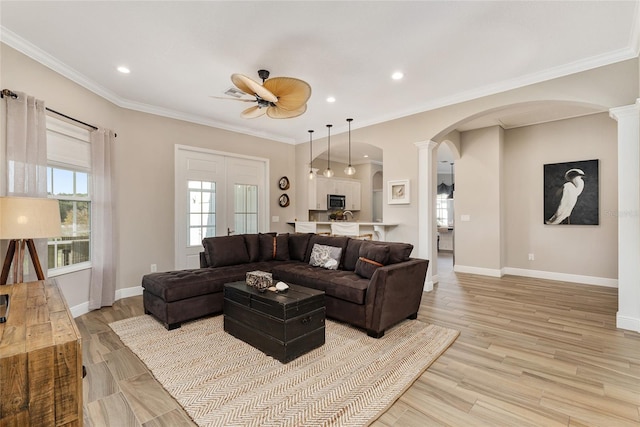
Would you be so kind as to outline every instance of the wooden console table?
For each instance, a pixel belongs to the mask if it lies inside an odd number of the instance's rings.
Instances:
[[[0,293],[9,294],[10,308],[6,323],[0,323],[0,426],[82,426],[82,361],[81,336],[59,288],[45,281],[27,283],[0,286]]]

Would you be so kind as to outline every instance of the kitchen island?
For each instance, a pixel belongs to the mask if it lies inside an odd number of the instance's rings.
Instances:
[[[373,240],[386,241],[386,233],[389,229],[398,225],[398,223],[378,222],[343,221],[298,221],[287,223],[295,227],[296,222],[307,224],[316,224],[316,232],[332,232],[333,228],[333,234],[353,234],[359,235],[366,234],[372,234]],[[357,229],[357,232],[353,233],[349,233],[347,229]],[[339,232],[342,228],[345,232]],[[338,233],[334,230],[339,229]]]

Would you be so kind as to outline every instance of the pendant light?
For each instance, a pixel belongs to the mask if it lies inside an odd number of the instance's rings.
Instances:
[[[332,124],[327,124],[328,134],[328,147],[327,154],[328,158],[327,159],[327,168],[323,173],[324,177],[330,178],[334,176],[334,172],[333,171],[330,167],[330,130],[332,126]]]
[[[347,118],[346,121],[347,121],[349,126],[348,135],[349,162],[347,166],[349,167],[345,168],[344,173],[349,176],[353,175],[356,173],[356,169],[352,166],[351,161],[351,122],[354,120],[351,118]]]
[[[309,179],[312,180],[314,179],[315,175],[312,164],[313,159],[312,140],[312,134],[315,130],[308,130],[309,134],[310,146],[309,153],[310,151],[310,158],[309,169],[310,167],[309,174]]]

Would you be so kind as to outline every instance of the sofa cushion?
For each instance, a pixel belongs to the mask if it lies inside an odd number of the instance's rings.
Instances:
[[[290,259],[289,251],[288,234],[275,235],[275,233],[263,234],[259,235],[260,250],[259,255],[259,261],[266,261],[273,260],[286,261]]]
[[[407,243],[376,241],[369,241],[354,239],[350,239],[348,243],[346,252],[343,258],[344,270],[355,270],[355,266],[357,261],[360,256],[359,252],[360,248],[364,243],[369,244],[380,245],[389,247],[389,255],[388,264],[395,264],[401,262],[408,261],[414,246]]]
[[[289,244],[289,255],[292,260],[305,261],[305,258],[309,241],[314,234],[315,233],[295,233],[293,234],[289,234],[288,240]]]
[[[360,246],[359,257],[355,267],[355,273],[362,277],[369,279],[372,277],[376,269],[387,264],[389,257],[389,245],[377,245],[367,242]]]
[[[354,271],[355,269],[356,263],[359,257],[359,252],[361,245],[366,241],[359,239],[355,239],[351,238],[353,239],[349,239],[345,253],[343,257],[343,269],[345,270]]]
[[[342,253],[338,268],[341,269],[343,268],[343,261],[342,259],[345,252],[348,241],[350,240],[349,237],[343,236],[329,236],[313,234],[310,238],[307,249],[304,262],[309,263],[311,254],[314,244],[319,244],[328,246],[332,246],[341,248]]]
[[[242,235],[237,235],[233,236],[222,236],[202,239],[208,264],[211,267],[218,267],[248,263],[250,259],[246,244],[245,239]]]
[[[342,248],[326,245],[322,245],[315,243],[311,252],[309,264],[316,267],[320,267],[332,270],[337,270],[340,260],[342,252]]]
[[[369,241],[366,243],[377,245],[385,245],[389,247],[389,255],[388,264],[394,264],[407,261],[411,258],[410,257],[414,245],[406,243],[392,242]]]
[[[250,262],[255,262],[259,260],[260,252],[260,245],[259,238],[260,234],[245,234],[243,235],[249,256]],[[264,233],[273,236],[277,235],[274,231],[269,233]]]
[[[272,272],[274,280],[278,280],[308,287],[324,291],[326,295],[332,297],[358,304],[364,304],[366,293],[370,280],[361,277],[350,271],[338,270],[330,270],[314,267],[308,264],[294,262],[290,262],[274,266]]]

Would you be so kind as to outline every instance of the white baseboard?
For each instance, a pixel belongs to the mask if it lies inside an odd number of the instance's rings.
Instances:
[[[635,318],[621,315],[617,313],[616,320],[616,327],[622,329],[640,332],[640,318]]]
[[[553,272],[533,270],[505,267],[503,270],[504,274],[552,280],[600,286],[618,288],[618,280],[616,279],[579,275]]]
[[[454,265],[454,272],[473,274],[494,277],[502,277],[502,271],[498,269],[492,269],[477,267],[458,265]]]
[[[436,276],[432,276],[431,280],[425,279],[424,285],[423,287],[423,291],[428,292],[432,291],[434,287],[434,283],[437,283],[438,280],[437,275]]]
[[[142,295],[143,291],[143,290],[142,286],[136,286],[132,287],[119,289],[116,292],[115,300],[117,300],[128,297]]]
[[[73,317],[75,318],[80,316],[89,312],[89,305],[88,301],[69,308]]]
[[[135,286],[116,290],[115,299],[116,301],[120,299],[129,297],[133,296],[142,295],[143,290],[142,286]],[[75,318],[85,314],[89,312],[89,303],[88,301],[69,308],[73,317]]]
[[[495,277],[501,277],[505,275],[511,275],[568,282],[575,283],[618,288],[618,280],[616,279],[579,275],[562,273],[506,267],[499,269],[491,269],[458,265],[454,265],[454,272],[473,274]]]

